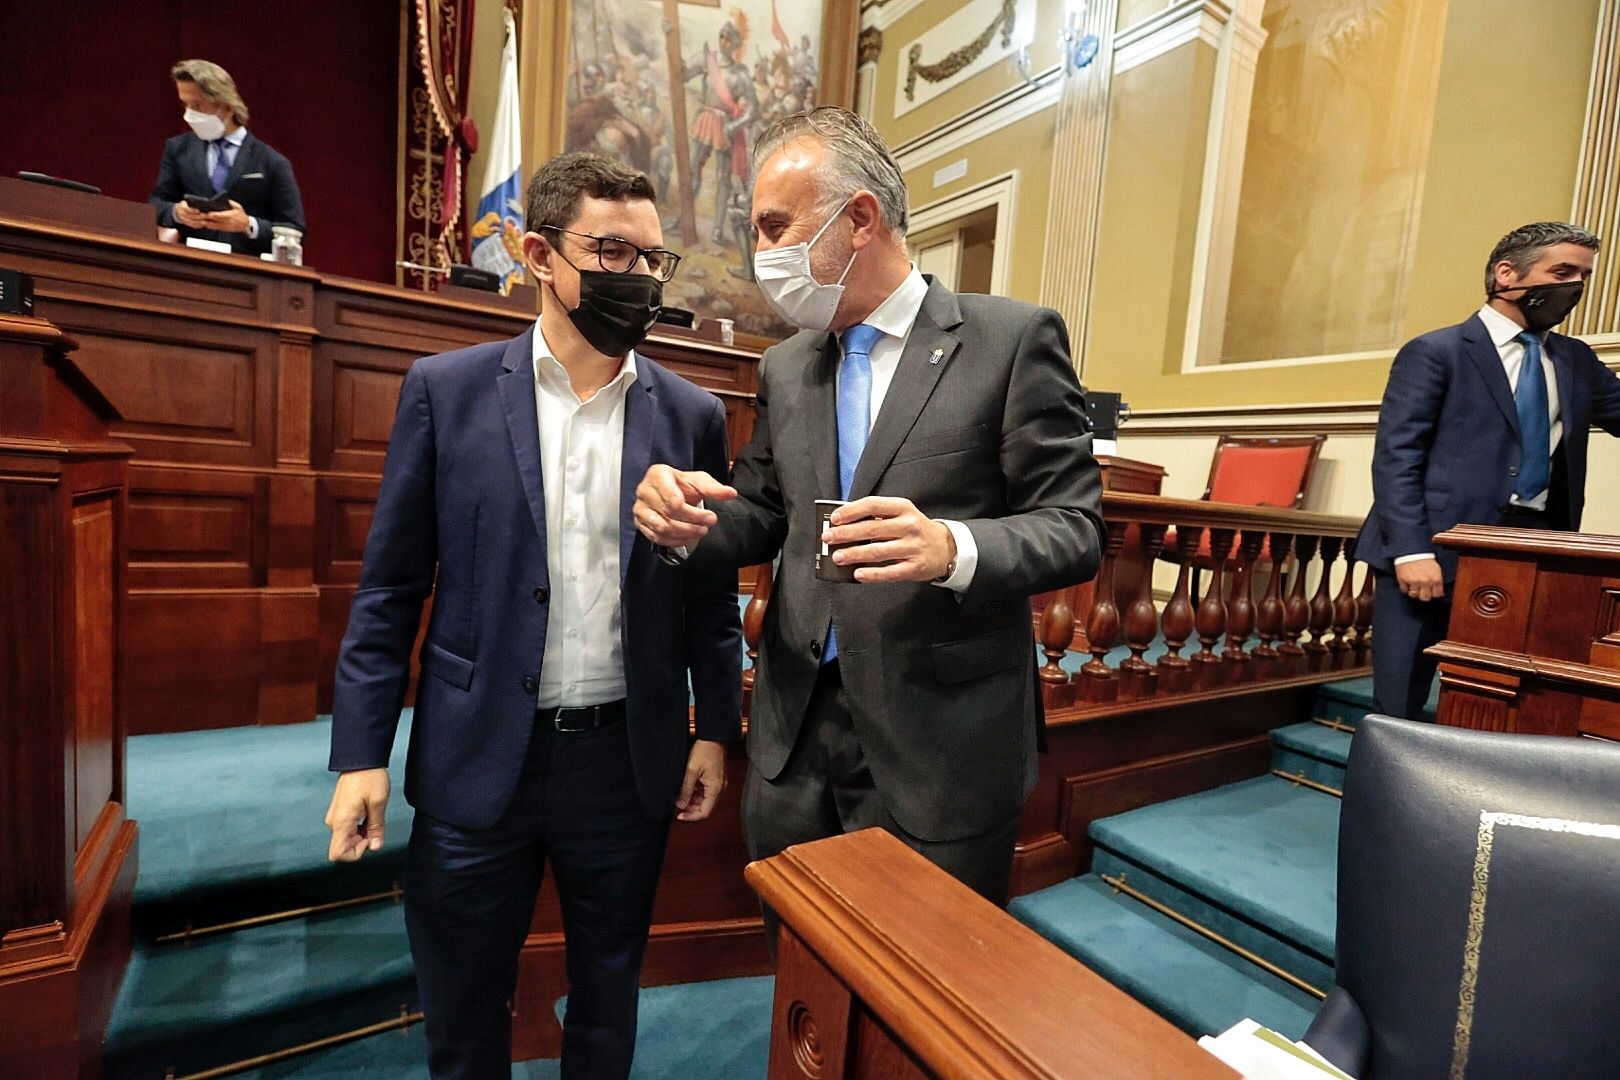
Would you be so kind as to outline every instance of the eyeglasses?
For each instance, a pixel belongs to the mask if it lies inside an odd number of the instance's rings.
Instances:
[[[681,256],[664,248],[642,248],[622,238],[583,233],[547,225],[539,228],[582,238],[595,244],[587,244],[587,249],[595,254],[602,269],[609,272],[620,273],[631,273],[640,261],[645,260],[648,272],[663,282],[671,281],[681,260]]]

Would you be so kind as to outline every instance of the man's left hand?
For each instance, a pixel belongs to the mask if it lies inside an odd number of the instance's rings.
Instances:
[[[696,740],[690,752],[688,763],[680,794],[676,802],[677,820],[691,822],[704,820],[711,814],[725,785],[725,744],[716,741]]]
[[[239,202],[230,200],[230,210],[216,211],[205,214],[205,227],[223,232],[244,233],[249,229],[249,217]]]
[[[830,545],[853,544],[831,556],[837,565],[856,565],[855,579],[862,584],[910,581],[927,582],[943,577],[957,553],[954,537],[947,526],[924,515],[909,499],[871,496],[838,507],[830,517],[831,527],[821,535],[824,542]]]

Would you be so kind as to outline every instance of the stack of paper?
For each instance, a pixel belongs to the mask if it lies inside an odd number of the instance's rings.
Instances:
[[[1198,1044],[1235,1069],[1249,1080],[1355,1080],[1331,1064],[1304,1043],[1294,1042],[1251,1019],[1245,1019],[1216,1037],[1203,1036]]]

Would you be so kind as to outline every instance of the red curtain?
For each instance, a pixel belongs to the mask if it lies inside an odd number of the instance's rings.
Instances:
[[[209,59],[230,70],[251,111],[249,130],[289,158],[298,179],[307,216],[306,262],[316,270],[380,281],[395,281],[400,9],[385,3],[333,3],[328,0],[246,0],[225,4],[195,0],[52,0],[44,3],[0,2],[0,176],[26,169],[62,175],[95,184],[114,197],[145,201],[156,178],[164,139],[186,130],[168,71],[176,59]]]

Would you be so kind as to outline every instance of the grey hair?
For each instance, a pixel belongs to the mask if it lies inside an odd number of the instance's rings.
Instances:
[[[1488,295],[1496,291],[1495,266],[1506,260],[1521,277],[1530,270],[1549,246],[1566,243],[1574,244],[1597,252],[1601,244],[1599,237],[1584,228],[1564,222],[1538,222],[1519,227],[1504,236],[1493,248],[1485,269],[1485,287]]]
[[[216,104],[229,106],[237,123],[245,126],[249,119],[249,111],[229,73],[219,65],[200,59],[178,61],[171,69],[171,77],[178,82],[190,82],[195,84],[204,97]]]
[[[800,139],[814,139],[826,150],[827,160],[821,175],[821,211],[830,212],[861,190],[869,191],[876,197],[883,221],[893,235],[904,237],[909,221],[908,196],[903,173],[880,135],[867,120],[852,112],[838,107],[825,106],[785,116],[771,124],[756,141],[753,157],[755,167],[788,144]]]

